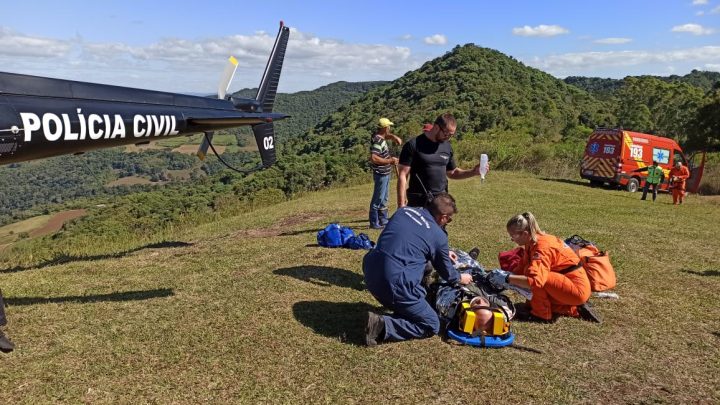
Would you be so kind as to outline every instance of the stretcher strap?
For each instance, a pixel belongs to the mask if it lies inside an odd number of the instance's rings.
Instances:
[[[579,263],[575,265],[559,271],[557,272],[564,275],[579,269],[582,268],[582,264],[580,263]]]

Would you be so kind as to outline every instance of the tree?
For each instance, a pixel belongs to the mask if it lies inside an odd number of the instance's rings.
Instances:
[[[706,96],[704,100],[704,104],[697,112],[694,119],[689,126],[689,132],[687,146],[692,148],[712,150],[720,150],[720,82],[718,82],[713,89]]]

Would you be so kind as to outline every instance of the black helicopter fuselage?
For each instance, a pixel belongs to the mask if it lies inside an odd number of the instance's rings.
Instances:
[[[282,114],[249,112],[237,110],[232,100],[194,96],[38,77],[0,72],[0,164],[16,162],[129,144],[141,144],[164,138],[182,136],[240,126],[267,123],[286,117]]]
[[[0,164],[11,163],[66,154],[76,154],[96,149],[131,144],[142,144],[161,139],[202,133],[206,135],[197,155],[203,159],[215,130],[251,125],[261,157],[261,167],[268,167],[275,161],[274,122],[288,116],[272,112],[290,30],[282,22],[255,99],[244,99],[224,95],[238,61],[231,56],[230,72],[221,84],[217,98],[196,96],[17,74],[0,72]]]

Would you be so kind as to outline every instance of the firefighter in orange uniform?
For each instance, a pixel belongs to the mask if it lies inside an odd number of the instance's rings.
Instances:
[[[507,224],[507,230],[513,242],[523,247],[521,263],[514,269],[514,274],[500,270],[493,270],[489,276],[490,283],[497,288],[503,288],[510,284],[531,290],[533,295],[530,301],[530,318],[540,321],[553,321],[558,314],[600,323],[601,319],[588,302],[591,292],[590,282],[578,256],[574,252],[564,241],[552,235],[546,234],[541,231],[533,214],[528,212],[510,218]]]
[[[674,167],[669,171],[670,181],[670,185],[672,189],[673,205],[682,204],[685,193],[685,184],[690,175],[688,168],[682,165],[681,161],[676,161]]]

